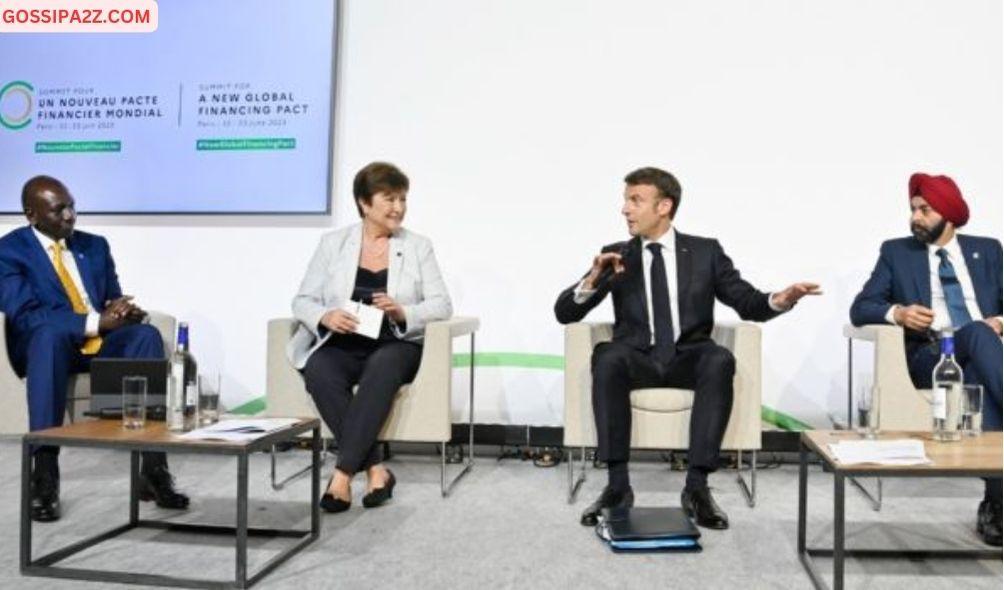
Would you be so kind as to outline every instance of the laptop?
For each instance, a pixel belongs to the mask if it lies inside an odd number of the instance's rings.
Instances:
[[[96,358],[91,361],[90,370],[91,398],[90,408],[84,415],[112,418],[121,416],[122,394],[122,383],[124,377],[138,376],[145,377],[147,381],[147,417],[151,419],[163,419],[166,397],[166,391],[169,362],[165,359],[138,359]]]

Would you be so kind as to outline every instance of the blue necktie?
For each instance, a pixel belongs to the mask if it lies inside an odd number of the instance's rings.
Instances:
[[[967,308],[963,292],[954,268],[948,257],[948,252],[940,247],[936,252],[941,261],[938,268],[938,272],[953,329],[958,329],[972,321],[971,317]]]
[[[653,351],[656,360],[663,363],[667,363],[673,358],[675,351],[670,300],[665,265],[662,253],[662,246],[658,243],[650,243],[647,247],[651,252],[653,256],[650,269],[650,284],[655,340]]]

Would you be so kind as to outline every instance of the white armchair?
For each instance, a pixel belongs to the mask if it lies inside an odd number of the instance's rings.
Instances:
[[[4,412],[0,413],[0,435],[19,435],[28,431],[28,407],[25,380],[18,377],[10,363],[7,346],[5,316],[0,312],[0,390],[7,399],[4,405]],[[67,420],[71,422],[79,417],[89,408],[90,396],[90,377],[88,373],[70,374],[67,399]],[[173,316],[151,310],[149,323],[157,328],[162,337],[167,354],[173,353],[176,320]]]
[[[476,317],[456,317],[449,320],[430,322],[426,328],[420,367],[412,383],[405,385],[399,390],[387,419],[377,438],[382,441],[421,442],[438,443],[441,447],[441,493],[445,497],[459,479],[473,467],[473,429],[474,335],[480,323]],[[297,325],[296,320],[289,318],[269,320],[268,327],[266,404],[266,414],[270,416],[319,416],[313,401],[307,392],[302,376],[293,368],[286,357],[285,348]],[[446,478],[446,444],[452,439],[451,396],[454,339],[461,336],[470,336],[470,381],[469,420],[470,450],[464,469],[447,484]],[[323,436],[331,439],[332,433],[323,425]],[[282,487],[275,480],[274,457],[273,453],[273,486]]]
[[[748,322],[734,325],[716,325],[711,336],[720,345],[730,350],[736,358],[736,373],[734,379],[734,402],[721,448],[738,452],[737,480],[749,506],[754,506],[756,497],[756,453],[761,447],[761,331],[759,326]],[[595,345],[612,339],[612,323],[573,323],[565,327],[565,372],[564,445],[569,448],[568,501],[572,503],[579,488],[586,478],[586,447],[596,447],[596,437],[591,398],[591,356]],[[631,391],[632,417],[631,447],[638,449],[688,449],[690,413],[694,393],[691,389],[655,388]],[[752,451],[749,485],[742,477],[742,451]],[[579,476],[574,476],[574,447],[580,447],[582,461]]]

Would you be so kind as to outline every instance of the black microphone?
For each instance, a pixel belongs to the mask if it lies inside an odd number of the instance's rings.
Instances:
[[[594,285],[594,288],[598,288],[613,280],[615,277],[614,263],[611,263],[601,272]],[[616,253],[620,255],[622,264],[627,253],[630,242],[625,242]]]

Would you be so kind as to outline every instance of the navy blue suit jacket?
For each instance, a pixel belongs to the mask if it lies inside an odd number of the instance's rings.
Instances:
[[[29,225],[15,230],[0,238],[0,309],[5,315],[7,342],[12,364],[17,372],[23,375],[25,367],[25,354],[32,332],[41,325],[57,325],[71,331],[83,342],[85,335],[86,314],[76,314],[47,254]],[[76,230],[66,242],[68,250],[72,253],[90,302],[98,312],[102,312],[106,301],[121,297],[122,293],[108,243],[103,237]]]
[[[917,304],[930,308],[932,304],[929,258],[927,246],[911,236],[887,241],[882,244],[879,259],[870,277],[854,300],[850,310],[850,321],[856,326],[868,324],[886,324],[885,316],[890,306],[896,304],[905,306]],[[983,318],[1002,315],[1002,246],[1000,241],[992,238],[957,235],[957,239],[972,281],[978,306]],[[906,336],[908,340],[929,340],[928,334],[907,330]]]

